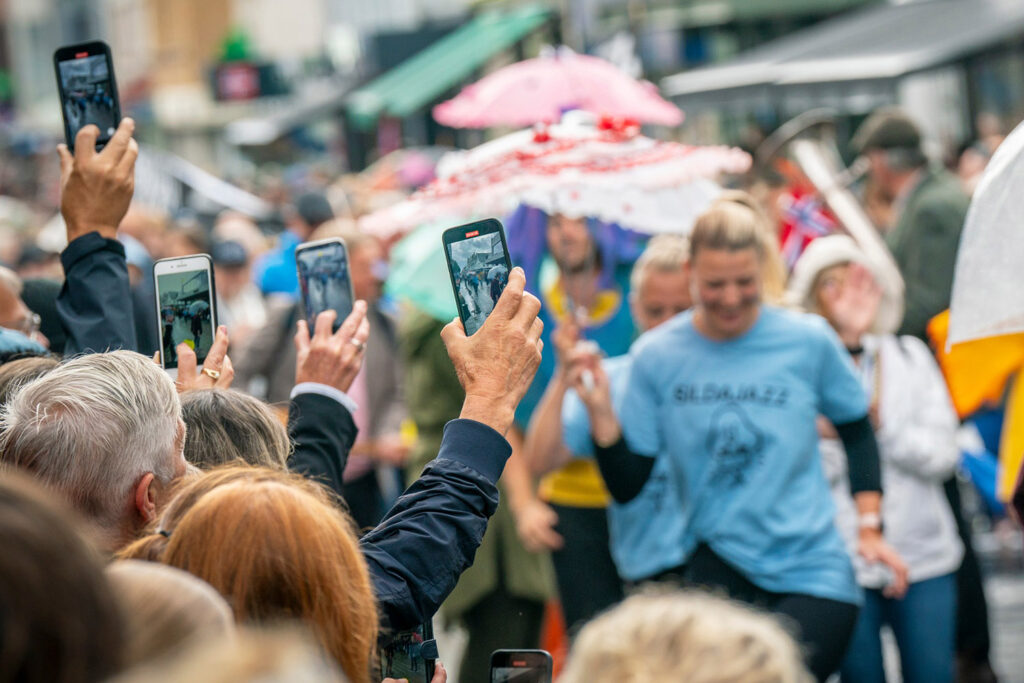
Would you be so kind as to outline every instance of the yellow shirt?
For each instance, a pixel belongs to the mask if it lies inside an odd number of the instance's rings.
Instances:
[[[559,470],[548,475],[541,480],[539,491],[540,497],[547,502],[568,507],[606,508],[610,501],[610,496],[606,488],[595,460],[576,458]]]

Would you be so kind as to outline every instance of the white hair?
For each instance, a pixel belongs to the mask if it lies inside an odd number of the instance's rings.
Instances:
[[[690,243],[686,236],[674,234],[660,234],[651,239],[635,263],[631,272],[630,281],[630,291],[638,295],[650,272],[674,272],[682,270],[689,260]]]
[[[105,532],[119,531],[129,499],[140,478],[150,471],[164,485],[175,477],[176,463],[175,443],[178,436],[181,407],[173,382],[151,359],[129,350],[79,356],[61,364],[47,374],[25,385],[0,413],[0,461],[30,471],[38,480],[60,493],[64,498]]]

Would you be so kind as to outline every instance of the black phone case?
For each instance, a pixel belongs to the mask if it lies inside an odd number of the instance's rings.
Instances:
[[[107,59],[111,93],[115,108],[115,117],[118,122],[123,118],[111,50],[107,44],[102,41],[91,41],[91,42],[59,47],[54,53],[53,58],[54,70],[60,103],[66,143],[69,150],[74,151],[74,141],[67,118],[65,106],[67,98],[63,88],[59,65],[63,61],[67,61],[67,57],[82,52],[86,52],[91,56],[103,54]],[[101,150],[110,139],[104,139],[101,130],[101,135],[97,142],[96,149]]]
[[[464,233],[467,229],[477,225],[481,226],[481,235],[485,234],[496,233],[500,235],[504,253],[506,267],[510,274],[512,266],[504,228],[500,221],[493,218],[489,218],[457,226],[445,230],[442,236],[442,248],[459,316],[465,330],[467,324],[467,320],[460,302],[458,288],[452,266],[448,245],[457,242],[463,241],[467,238],[451,239],[448,237]]]

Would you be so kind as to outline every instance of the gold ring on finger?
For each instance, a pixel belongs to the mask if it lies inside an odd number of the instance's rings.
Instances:
[[[209,368],[203,368],[202,372],[214,380],[218,380],[221,375],[220,371]]]

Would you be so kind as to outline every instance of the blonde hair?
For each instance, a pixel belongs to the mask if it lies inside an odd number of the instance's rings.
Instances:
[[[270,630],[242,629],[235,638],[217,638],[195,644],[172,659],[137,667],[114,679],[111,683],[178,683],[182,681],[203,681],[207,683],[286,683],[294,681],[316,681],[326,683],[347,683],[347,679],[334,662],[328,659],[306,631],[295,626]]]
[[[652,272],[674,272],[682,269],[689,260],[690,247],[688,238],[682,235],[668,234],[661,234],[651,239],[633,267],[630,278],[630,290],[637,296],[648,275]]]
[[[763,268],[762,274],[764,297],[767,302],[775,304],[783,300],[787,278],[786,271],[779,249],[778,240],[765,213],[754,199],[747,193],[739,191],[724,191],[696,221],[690,236],[690,260],[694,260],[701,249],[736,251],[751,249],[755,252]]]
[[[183,419],[186,425],[184,456],[189,463],[205,469],[233,462],[241,462],[283,471],[287,469],[287,461],[291,451],[291,444],[286,430],[270,407],[258,399],[234,389],[214,389],[187,391],[181,397]]]
[[[160,564],[135,560],[121,560],[107,566],[106,575],[112,586],[126,627],[125,665],[129,667],[155,660],[175,652],[206,637],[228,636],[234,633],[234,621],[230,607],[219,593],[207,583],[184,571]]]
[[[585,626],[574,645],[567,668],[558,683],[638,683],[659,680],[686,681],[690,683],[810,683],[813,679],[804,667],[798,647],[792,638],[773,617],[738,603],[697,592],[669,592],[658,590],[635,595]]]

